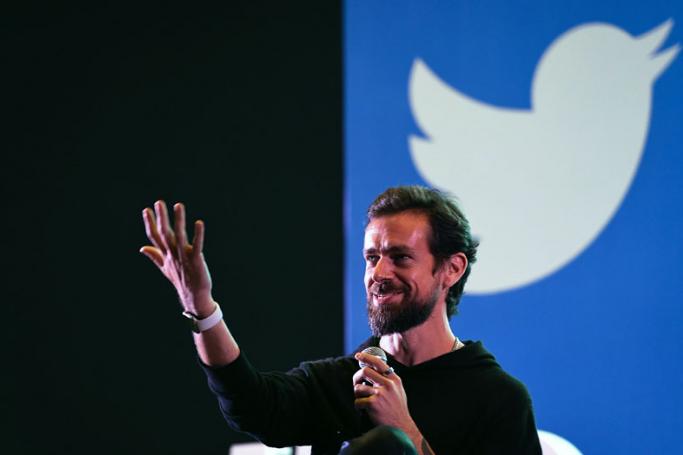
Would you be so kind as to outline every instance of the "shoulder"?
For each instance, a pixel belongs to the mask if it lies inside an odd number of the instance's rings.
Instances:
[[[491,353],[484,348],[482,342],[469,342],[466,346],[466,352],[463,352],[463,358],[459,361],[466,364],[473,376],[470,386],[479,389],[490,397],[490,402],[494,407],[505,406],[513,406],[521,408],[531,407],[531,401],[529,393],[525,385],[518,379],[505,370]]]
[[[513,406],[519,409],[526,409],[531,408],[531,397],[525,385],[519,380],[506,372],[501,368],[495,376],[494,382],[502,404],[509,406]]]

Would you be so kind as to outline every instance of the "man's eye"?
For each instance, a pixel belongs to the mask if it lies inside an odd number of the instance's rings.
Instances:
[[[370,256],[366,256],[366,262],[371,263],[376,263],[378,259],[378,256],[372,255],[368,255]]]

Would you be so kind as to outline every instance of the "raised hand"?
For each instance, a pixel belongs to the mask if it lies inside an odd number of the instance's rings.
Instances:
[[[152,244],[141,248],[140,252],[149,258],[175,287],[184,310],[192,313],[201,319],[210,315],[215,307],[211,293],[212,283],[208,268],[202,251],[205,231],[204,223],[198,219],[194,224],[194,236],[192,244],[188,244],[186,230],[185,209],[182,203],[174,204],[174,227],[170,223],[168,211],[164,201],[157,201],[154,206],[155,211],[147,207],[142,212],[147,236]]]

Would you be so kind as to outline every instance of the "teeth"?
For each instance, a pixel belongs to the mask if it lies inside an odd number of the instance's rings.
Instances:
[[[378,297],[384,297],[394,295],[399,293],[397,290],[396,292],[378,293],[373,294]]]

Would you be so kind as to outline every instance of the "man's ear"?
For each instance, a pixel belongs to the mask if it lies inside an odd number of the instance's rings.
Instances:
[[[449,288],[456,284],[461,279],[467,268],[468,262],[466,255],[461,252],[452,255],[443,263],[444,285]]]

